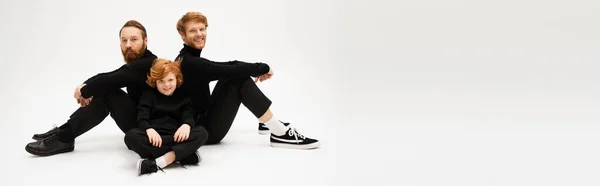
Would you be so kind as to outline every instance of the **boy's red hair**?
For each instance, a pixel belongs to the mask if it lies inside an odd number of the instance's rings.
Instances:
[[[177,83],[177,87],[180,87],[183,82],[183,79],[182,74],[180,69],[180,65],[181,61],[177,60],[176,62],[172,62],[172,61],[160,58],[159,58],[155,60],[154,61],[149,74],[147,75],[147,79],[146,83],[152,88],[156,88],[156,81],[162,79],[167,76],[169,72],[173,73],[175,75]]]

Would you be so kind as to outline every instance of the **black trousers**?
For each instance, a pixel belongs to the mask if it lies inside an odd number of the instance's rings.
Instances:
[[[217,83],[211,95],[212,104],[207,113],[207,117],[201,117],[201,120],[205,119],[206,121],[197,121],[196,125],[203,124],[208,132],[208,139],[206,144],[217,144],[224,138],[230,129],[241,104],[243,104],[247,108],[258,118],[262,116],[269,108],[272,102],[265,96],[250,77],[246,77],[242,78],[235,78],[220,80]]]
[[[171,133],[160,133],[162,141],[161,147],[156,147],[151,144],[149,140],[146,132],[138,128],[133,129],[127,132],[124,140],[127,147],[138,154],[141,158],[157,158],[173,150],[176,156],[175,161],[181,160],[191,155],[203,145],[204,145],[208,137],[208,133],[204,127],[200,126],[194,126],[190,131],[188,139],[182,142],[174,142],[174,131]]]
[[[258,118],[262,116],[269,108],[272,103],[261,91],[250,77],[244,77],[219,80],[216,85],[211,95],[211,99],[212,103],[206,115],[198,118],[196,125],[204,126],[208,133],[208,138],[205,144],[217,144],[224,138],[230,129],[241,104],[247,108]],[[87,107],[80,108],[71,115],[69,120],[63,125],[59,127],[64,130],[59,134],[61,141],[71,141],[101,123],[109,114],[124,133],[132,129],[137,128],[136,120],[137,114],[137,106],[125,92],[120,89],[108,93],[104,96],[94,97]]]
[[[109,114],[115,121],[118,126],[124,133],[132,129],[137,127],[136,121],[137,113],[137,106],[133,100],[121,89],[114,90],[116,91],[108,92],[103,96],[94,97],[88,106],[79,108],[71,115],[69,120],[58,128],[62,129],[59,135],[61,141],[72,141],[77,137],[88,131],[102,122]]]

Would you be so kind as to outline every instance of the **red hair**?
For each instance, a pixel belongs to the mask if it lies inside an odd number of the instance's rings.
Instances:
[[[158,58],[159,59],[155,59],[151,68],[150,72],[147,76],[147,78],[146,82],[150,87],[155,88],[156,88],[156,81],[157,81],[166,77],[169,73],[173,73],[175,75],[177,83],[177,87],[180,87],[183,82],[183,79],[182,74],[180,69],[180,65],[181,61],[177,59],[176,63],[169,60]]]
[[[197,22],[202,23],[206,26],[204,27],[208,27],[207,18],[202,13],[198,12],[188,12],[180,18],[177,23],[176,27],[179,32],[181,32],[185,33],[185,24],[189,22]]]

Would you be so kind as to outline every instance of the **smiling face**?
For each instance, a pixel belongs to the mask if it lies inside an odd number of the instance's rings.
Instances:
[[[206,26],[204,23],[198,22],[189,22],[185,24],[184,29],[184,33],[180,32],[180,35],[185,44],[199,50],[204,48],[206,40]]]
[[[165,77],[156,81],[156,85],[159,92],[163,94],[168,96],[172,95],[174,91],[177,86],[176,75],[171,72],[169,72]]]
[[[204,48],[206,42],[206,38],[207,34],[206,30],[208,26],[207,18],[203,14],[199,12],[188,12],[180,19],[179,19],[176,26],[179,34],[184,42],[184,44],[199,50]]]
[[[174,92],[176,88],[180,87],[183,82],[183,78],[180,69],[180,61],[174,62],[164,59],[159,58],[155,60],[153,64],[147,77],[146,83],[151,87],[155,88],[162,94],[167,96],[171,96]]]

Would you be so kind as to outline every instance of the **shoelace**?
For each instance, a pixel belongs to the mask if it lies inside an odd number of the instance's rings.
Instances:
[[[182,161],[178,161],[178,162],[180,165],[182,167],[186,169],[188,168],[182,163],[180,162]],[[193,155],[197,156],[198,160],[199,162],[201,158],[199,156],[197,152]]]
[[[58,138],[58,135],[59,131],[57,131],[57,132],[43,139],[42,141],[44,141],[44,142],[52,140]],[[50,130],[59,130],[59,129],[56,124],[53,124],[53,129]]]
[[[156,166],[157,170],[159,170],[163,172],[164,173],[166,173],[163,169],[158,166]],[[147,172],[146,176],[149,176],[152,172],[148,173]]]
[[[55,124],[53,124],[53,127],[48,131],[58,130],[58,126]]]
[[[188,168],[184,165],[180,163],[180,166],[184,168],[185,169],[186,169]]]
[[[52,140],[56,139],[57,137],[58,139],[58,135],[57,134],[53,134],[55,135],[52,135],[48,137],[43,139],[42,141],[46,142]]]
[[[298,129],[292,128],[291,128],[288,133],[289,136],[291,136],[295,137],[295,140],[298,140],[299,137],[303,139],[306,139],[306,137],[301,134],[298,134],[300,133],[296,130]]]

